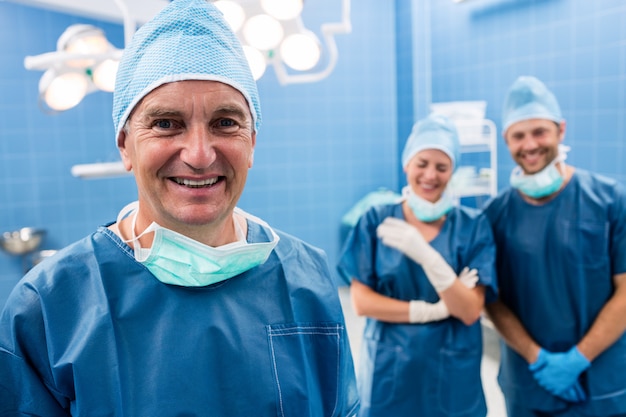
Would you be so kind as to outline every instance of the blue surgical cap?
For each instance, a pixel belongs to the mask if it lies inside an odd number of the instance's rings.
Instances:
[[[261,119],[260,106],[256,83],[240,43],[226,22],[222,14],[213,4],[203,0],[173,0],[156,16],[137,31],[129,45],[125,49],[117,74],[113,100],[113,118],[117,142],[121,130],[132,111],[142,98],[161,85],[172,82],[187,80],[208,80],[221,82],[231,86],[241,92],[247,101],[253,118],[255,132],[259,128]]]
[[[453,170],[457,167],[460,155],[460,145],[456,127],[452,121],[443,115],[432,113],[427,117],[419,121],[415,124],[403,150],[402,159],[402,166],[406,167],[413,157],[419,152],[426,149],[436,149],[442,151],[448,155],[452,162]]]
[[[545,119],[560,123],[563,119],[559,105],[554,95],[541,81],[534,77],[530,76],[521,76],[513,83],[508,92],[504,106],[503,115],[502,128],[504,133],[512,124],[522,121],[532,119]]]

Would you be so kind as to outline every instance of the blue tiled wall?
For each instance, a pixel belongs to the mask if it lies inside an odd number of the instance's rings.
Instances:
[[[270,68],[259,83],[264,122],[258,135],[255,159],[240,206],[263,218],[275,227],[302,238],[326,250],[333,266],[339,249],[340,218],[362,196],[379,187],[394,188],[397,181],[394,171],[396,130],[394,6],[391,2],[361,0],[352,7],[352,34],[337,36],[339,61],[331,76],[318,83],[281,86]],[[132,177],[91,180],[77,179],[70,175],[71,165],[119,159],[114,143],[111,116],[111,94],[99,92],[89,95],[78,107],[58,115],[43,114],[37,106],[37,87],[41,72],[24,70],[23,57],[55,50],[57,38],[69,24],[92,23],[103,28],[114,45],[123,48],[123,30],[121,26],[0,1],[0,110],[4,116],[0,128],[0,233],[26,226],[42,227],[48,231],[44,248],[60,248],[84,236],[101,224],[114,220],[118,211],[137,194]],[[22,274],[22,260],[0,251],[0,307]],[[336,0],[316,0],[317,10],[305,11],[305,22],[340,21],[340,9]]]
[[[619,0],[471,0],[458,4],[448,1],[431,1],[433,101],[466,100],[484,100],[488,102],[487,117],[494,120],[499,129],[502,103],[508,86],[520,75],[533,75],[541,79],[553,90],[559,101],[567,124],[565,143],[572,147],[567,160],[573,165],[599,172],[622,181],[626,182],[626,35],[626,3]],[[499,186],[506,186],[513,163],[501,138],[499,148]]]
[[[79,107],[57,115],[45,114],[38,106],[38,83],[42,72],[24,70],[24,57],[52,51],[56,48],[56,40],[66,27],[75,23],[92,23],[102,27],[114,45],[123,48],[123,32],[121,26],[43,11],[0,1],[0,111],[2,118],[0,125],[0,232],[10,231],[27,226],[47,229],[47,235],[41,248],[60,248],[92,231],[100,224],[114,220],[116,211],[135,195],[135,185],[131,177],[87,181],[71,177],[70,170],[73,165],[101,161],[112,161],[120,159],[114,144],[111,117],[111,93],[97,93],[89,95]],[[23,272],[22,259],[0,251],[0,306],[11,289]]]

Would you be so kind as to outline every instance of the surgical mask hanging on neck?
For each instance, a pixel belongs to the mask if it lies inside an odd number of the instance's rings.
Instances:
[[[559,145],[559,152],[556,158],[542,170],[534,174],[525,174],[520,166],[516,166],[511,173],[510,182],[511,186],[519,190],[526,195],[532,198],[542,198],[551,195],[560,189],[564,181],[564,162],[567,157],[567,152],[571,149],[564,145]],[[561,163],[560,168],[557,168],[557,163]]]
[[[405,186],[402,191],[403,196],[407,201],[409,206],[416,217],[423,222],[432,222],[439,219],[448,213],[454,205],[454,200],[451,194],[447,192],[443,193],[438,201],[434,203],[424,199],[415,194],[410,186]]]
[[[139,204],[135,202],[123,209],[118,218],[118,224],[124,214],[131,210],[134,217],[132,221],[132,238],[126,242],[133,242],[135,259],[142,264],[160,281],[166,284],[190,287],[197,287],[211,285],[229,279],[253,268],[265,262],[268,258],[279,240],[279,236],[263,221],[235,207],[235,213],[240,215],[265,227],[272,233],[272,241],[257,243],[248,243],[238,223],[234,218],[234,224],[238,240],[232,243],[217,247],[208,246],[190,238],[161,226],[154,222],[143,231],[139,236],[135,236],[135,223]],[[155,232],[151,248],[140,248],[139,237],[149,232]]]

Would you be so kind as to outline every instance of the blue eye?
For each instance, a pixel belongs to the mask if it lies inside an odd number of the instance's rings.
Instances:
[[[167,129],[172,127],[172,122],[169,120],[158,120],[155,122],[155,126],[159,128]]]
[[[220,126],[223,127],[231,127],[235,125],[235,121],[231,119],[221,119],[219,122]]]

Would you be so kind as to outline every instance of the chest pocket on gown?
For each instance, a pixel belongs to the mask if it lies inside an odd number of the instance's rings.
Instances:
[[[341,339],[345,333],[344,325],[329,323],[313,323],[307,324],[267,325],[270,353],[270,358],[273,369],[277,395],[278,417],[335,416],[338,399],[338,387],[341,365],[340,361]]]
[[[571,249],[571,259],[578,263],[581,267],[594,269],[600,267],[606,267],[608,263],[609,247],[608,249],[609,235],[609,225],[607,222],[589,221],[565,221],[565,228],[566,234],[563,241],[567,242]]]

